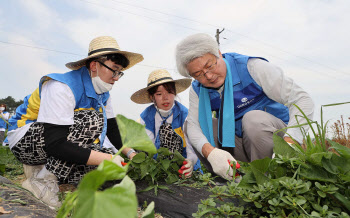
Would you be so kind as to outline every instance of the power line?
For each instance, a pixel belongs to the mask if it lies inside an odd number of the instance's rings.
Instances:
[[[85,0],[81,0],[79,1],[85,2],[89,4],[92,4],[101,7],[113,10],[120,12],[131,14],[137,16],[142,17],[153,20],[164,23],[170,24],[184,28],[192,30],[193,30],[198,32],[202,30],[200,30],[185,26],[175,23],[173,23],[157,19],[156,19],[152,17],[147,16],[138,14],[128,11],[123,10],[119,8],[115,8],[109,7],[93,2],[92,2]]]
[[[13,45],[26,47],[31,48],[43,50],[54,52],[68,54],[79,56],[84,56],[82,55],[81,55],[74,53],[62,51],[55,50],[41,47],[27,45],[23,44],[9,42],[1,41],[0,39],[0,43],[8,44]]]
[[[202,21],[195,20],[193,19],[187,18],[180,16],[159,11],[157,10],[151,9],[144,7],[131,4],[119,1],[113,0],[111,0],[111,1],[122,4],[130,6],[137,8],[143,9],[149,11],[154,12],[165,15],[170,16],[171,16],[181,19],[197,23],[202,24],[209,25],[207,26],[218,27],[215,25],[211,24],[202,22]]]
[[[229,30],[228,31],[238,35],[240,35],[254,41],[256,41],[267,46],[283,52],[295,57],[306,60],[307,61],[312,63],[317,64],[326,68],[330,69],[339,73],[346,74],[344,75],[349,75],[348,73],[342,72],[334,68],[324,64],[322,64],[311,59],[300,56],[279,48],[270,44],[264,42],[260,40],[255,39],[246,35],[242,34]]]
[[[256,41],[265,45],[281,51],[290,55],[292,55],[301,59],[304,59],[308,61],[319,65],[333,70],[339,73],[349,76],[349,74],[342,72],[339,71],[333,68],[306,58],[296,55],[293,54],[287,51],[283,50],[259,40],[257,40],[253,38],[243,34],[229,30],[228,31],[238,35],[240,35],[254,41]],[[141,17],[144,17],[152,20],[156,20],[156,21],[170,24],[197,31],[199,31],[199,30],[181,25],[165,21],[142,15],[141,15],[127,11],[124,11],[118,8],[119,9],[108,7],[103,5],[88,1],[84,0],[80,0],[80,1],[99,6],[100,7],[106,8],[130,14]],[[164,14],[167,15],[176,17],[207,25],[213,26],[215,25],[205,23],[190,19],[170,14],[150,9],[143,7],[137,6],[130,4],[119,2],[121,1],[111,0],[114,2],[129,5],[135,7],[142,8],[142,9],[151,11]],[[69,52],[60,51],[44,48],[26,45],[21,44],[11,43],[14,45],[18,45],[28,47],[50,51],[69,54],[81,56],[83,55],[81,55]],[[6,42],[0,41],[1,42],[6,43]],[[12,44],[8,42],[7,42],[9,44]]]
[[[1,41],[0,39],[0,43],[12,45],[16,46],[20,46],[34,49],[43,50],[53,52],[65,54],[75,55],[76,56],[85,57],[85,55],[78,54],[69,52],[56,50],[52,49],[45,48],[43,47],[33,46],[22,44],[9,42]],[[168,68],[156,66],[143,64],[138,64],[137,66],[151,67],[154,68],[162,69],[173,70],[173,71],[176,69],[170,68]]]
[[[297,62],[296,64],[300,66],[306,70],[314,73],[318,73],[324,76],[333,78],[334,77],[338,78],[337,77],[333,75],[331,75],[328,73],[312,69],[308,67],[303,66],[299,63]],[[273,57],[277,59],[282,60],[282,61],[291,63],[291,61],[289,60],[284,59],[278,56],[276,56],[272,54],[266,53],[269,55],[267,56]],[[239,46],[243,48],[246,48],[247,46],[241,43],[235,43]],[[350,76],[348,73],[346,76]],[[258,50],[260,49],[256,48],[254,48]],[[263,52],[267,53],[264,51],[263,51]],[[228,43],[231,44],[233,43]]]
[[[349,74],[344,72],[339,71],[339,70],[332,67],[315,61],[311,59],[307,58],[297,55],[285,50],[272,45],[265,42],[237,32],[236,32],[229,29],[227,31],[231,32],[237,35],[240,35],[250,40],[258,42],[274,49],[279,50],[290,55],[298,58],[303,59],[309,62],[319,65],[337,72],[337,73],[341,73],[345,75],[349,76]],[[191,19],[167,13],[144,7],[126,3],[114,0],[111,0],[111,1],[122,4],[127,5],[138,8],[158,13],[169,16],[171,16],[190,21],[214,27],[218,27],[215,25],[206,23]],[[195,30],[195,29],[179,25],[179,26],[190,29]],[[133,13],[133,15],[140,16],[142,15],[138,15]],[[166,23],[172,24],[173,23],[165,22]],[[158,21],[160,20],[154,19]],[[217,37],[217,41],[219,41],[218,39]],[[149,18],[152,19],[154,18]],[[177,25],[179,24],[174,24]]]

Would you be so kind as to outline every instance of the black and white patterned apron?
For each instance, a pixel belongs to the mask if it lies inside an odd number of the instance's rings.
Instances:
[[[55,175],[56,175],[60,183],[77,184],[86,173],[96,168],[97,166],[78,165],[55,158],[51,156],[49,158],[45,152],[44,135],[44,127],[42,123],[33,123],[23,138],[17,142],[11,150],[17,159],[24,164],[29,165],[38,165],[45,164],[46,168]],[[76,144],[82,147],[101,152],[113,154],[112,149],[102,148],[100,151],[100,144],[94,144],[94,141],[98,138],[102,131],[103,125],[103,114],[94,110],[82,110],[74,112],[74,124],[69,129],[69,133],[67,137],[67,140]]]

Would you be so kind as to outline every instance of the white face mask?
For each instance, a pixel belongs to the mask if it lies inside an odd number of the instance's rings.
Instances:
[[[5,107],[0,107],[0,110],[3,111],[5,110]]]
[[[161,116],[166,117],[170,115],[175,104],[173,104],[173,106],[168,110],[159,109],[156,105],[155,105],[161,115]]]
[[[98,75],[98,70],[97,72],[97,76],[92,78],[92,82],[94,89],[97,94],[102,94],[102,93],[110,91],[112,89],[113,85],[109,83],[107,83],[102,80],[101,79]]]

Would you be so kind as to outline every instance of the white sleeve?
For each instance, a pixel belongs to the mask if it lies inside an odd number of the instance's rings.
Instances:
[[[189,110],[187,118],[187,124],[186,133],[190,142],[195,149],[203,156],[202,151],[202,147],[203,147],[205,143],[209,143],[207,139],[203,133],[199,123],[198,116],[198,108],[199,100],[198,96],[193,89],[192,85],[189,92]]]
[[[149,130],[145,128],[147,134],[152,141],[154,145],[155,142],[155,137],[153,133]],[[145,124],[144,120],[140,117],[140,124],[145,125]]]
[[[3,114],[2,112],[2,115],[3,119],[8,120],[9,118],[10,113],[9,115],[9,113],[5,113]]]
[[[256,58],[252,58],[254,59],[249,59],[247,66],[249,72],[252,77],[262,88],[267,97],[288,107],[290,120],[289,121],[288,126],[293,126],[298,124],[295,118],[296,115],[302,115],[298,109],[292,104],[294,104],[301,108],[310,120],[313,118],[314,110],[314,104],[309,94],[305,91],[299,86],[290,78],[286,76],[280,68],[266,61]],[[299,128],[291,128],[286,131],[292,136],[292,137],[300,143],[304,140],[301,132]],[[298,120],[300,124],[306,123],[306,119],[302,118],[298,116]],[[307,133],[309,128],[308,126],[303,126]]]
[[[193,164],[194,165],[195,165],[198,159],[198,158],[187,136],[186,131],[186,125],[187,127],[186,122],[188,121],[185,121],[185,124],[183,128],[184,128],[184,133],[186,144],[186,152],[187,156],[186,158],[190,160]]]
[[[114,118],[115,118],[115,116],[113,110],[111,98],[111,96],[110,96],[107,101],[106,108],[106,113],[107,119]]]
[[[48,123],[60,125],[70,125],[74,124],[74,117],[75,99],[74,95],[69,86],[63,83],[59,82],[55,80],[49,80],[42,85],[40,106],[37,121],[38,122]]]

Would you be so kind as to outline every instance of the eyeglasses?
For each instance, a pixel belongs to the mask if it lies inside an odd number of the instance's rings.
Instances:
[[[217,58],[216,60],[215,58],[216,62],[208,66],[203,68],[203,70],[198,71],[193,74],[192,76],[197,80],[202,78],[209,72],[211,72],[215,70],[217,65]]]
[[[124,74],[123,72],[116,70],[114,70],[103,63],[99,61],[96,61],[106,68],[113,72],[112,78],[114,78],[118,77],[120,79]]]

